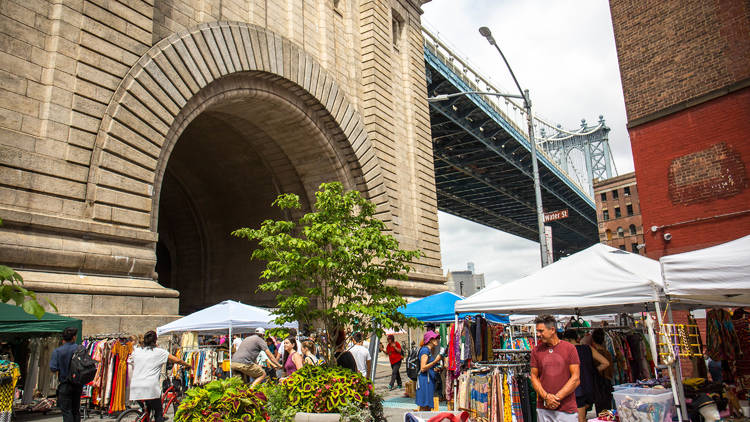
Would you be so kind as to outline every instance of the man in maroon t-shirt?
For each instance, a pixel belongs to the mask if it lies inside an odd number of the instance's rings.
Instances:
[[[537,406],[538,422],[578,422],[576,399],[574,392],[579,383],[579,359],[575,346],[565,341],[561,341],[557,335],[555,318],[550,315],[541,315],[535,321],[539,343],[531,353],[531,375],[532,385],[537,394]]]

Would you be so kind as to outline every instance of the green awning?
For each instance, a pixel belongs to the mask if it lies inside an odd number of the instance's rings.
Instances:
[[[78,329],[77,343],[81,341],[82,329],[82,321],[78,319],[68,317],[48,312],[45,313],[41,319],[27,313],[20,307],[4,303],[0,303],[0,334],[8,334],[33,335],[45,333],[61,333],[66,327],[73,327]]]

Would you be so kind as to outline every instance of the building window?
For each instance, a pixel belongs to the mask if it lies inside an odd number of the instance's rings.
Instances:
[[[397,51],[401,43],[402,30],[404,26],[404,18],[398,13],[394,10],[392,10],[392,41],[394,49]]]
[[[625,251],[626,249],[625,250],[625,245],[619,245],[619,249]]]
[[[633,208],[632,204],[627,204],[626,207],[628,217],[633,215]]]
[[[620,218],[621,216],[621,212],[619,207],[615,207],[614,209],[615,213],[615,218]]]
[[[618,199],[619,197],[618,190],[613,190],[612,193],[612,198],[614,199]]]
[[[612,239],[612,231],[609,229],[608,228],[605,232],[606,238],[609,241],[613,240]]]
[[[603,210],[602,213],[602,217],[604,221],[610,220],[609,219],[609,214],[608,210]]]
[[[637,230],[635,225],[631,224],[629,227],[630,235],[635,235],[637,234]]]
[[[606,202],[607,200],[606,192],[602,192],[600,195],[601,200],[602,202]]]
[[[629,187],[624,187],[623,191],[625,196],[630,196],[631,192],[630,194],[630,187],[628,186]]]
[[[618,227],[617,230],[618,236],[620,237],[624,237],[624,229],[622,227]]]
[[[639,243],[631,243],[631,249],[633,253],[639,253],[638,244]]]

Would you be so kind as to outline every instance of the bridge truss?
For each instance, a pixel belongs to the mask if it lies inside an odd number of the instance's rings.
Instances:
[[[476,94],[455,96],[448,101],[430,102],[430,112],[438,205],[439,210],[491,227],[532,240],[538,240],[529,140],[526,130],[526,119],[523,108],[519,104],[499,97]],[[549,143],[550,149],[538,147],[539,168],[544,211],[569,209],[569,218],[549,223],[553,230],[553,254],[558,257],[584,249],[598,241],[595,205],[590,191],[579,183],[580,178],[571,178],[565,168],[557,162],[553,153],[557,144]],[[425,56],[429,96],[462,92],[502,92],[450,51],[441,41],[425,30]],[[541,138],[541,129],[550,130],[546,122],[535,119],[535,135]],[[555,138],[559,132],[551,132]]]

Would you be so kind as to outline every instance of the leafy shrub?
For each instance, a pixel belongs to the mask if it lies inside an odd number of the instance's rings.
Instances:
[[[240,378],[235,377],[224,380],[215,380],[202,387],[192,388],[186,392],[186,396],[180,404],[175,415],[175,422],[242,422],[265,421],[268,417],[264,408],[267,400],[265,395],[259,391],[251,389],[249,385],[244,384]]]
[[[369,409],[370,405],[370,397],[373,393],[372,383],[360,374],[341,367],[333,367],[308,365],[303,367],[281,382],[281,387],[286,393],[289,405],[298,409],[302,412],[315,413],[338,413],[349,404]]]

